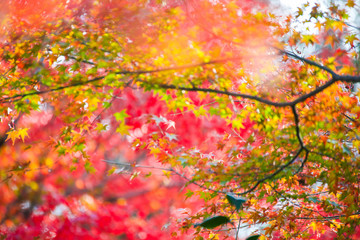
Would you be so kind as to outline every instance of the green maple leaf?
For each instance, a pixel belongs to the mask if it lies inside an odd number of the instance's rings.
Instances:
[[[238,210],[242,208],[243,203],[247,202],[246,201],[245,199],[235,196],[231,194],[227,194],[226,197],[229,202],[232,206],[235,206],[236,210]]]
[[[228,217],[224,216],[216,216],[206,219],[200,223],[194,224],[195,227],[201,226],[207,229],[212,229],[224,224],[229,223],[230,223],[230,219]]]
[[[251,236],[245,239],[248,240],[256,240],[261,236],[259,235],[255,235]]]

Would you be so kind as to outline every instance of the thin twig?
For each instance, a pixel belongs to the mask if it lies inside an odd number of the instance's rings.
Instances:
[[[107,160],[101,160],[110,164],[137,168],[143,168],[154,169],[159,170],[172,172],[174,174],[179,176],[187,181],[188,183],[196,185],[199,187],[213,192],[226,194],[229,192],[214,189],[212,188],[207,187],[192,180],[185,176],[185,175],[178,172],[175,169],[171,168],[167,168],[151,166],[141,165],[136,165],[132,166],[131,164],[123,163],[116,162]]]
[[[236,236],[235,240],[239,239],[238,238],[238,234],[240,229],[241,220],[241,218],[240,216],[238,223],[237,231],[236,232]]]
[[[300,134],[299,121],[299,117],[297,113],[295,105],[291,107],[292,109],[292,110],[294,117],[296,131],[296,135],[301,148],[304,148],[304,144],[301,138]]]
[[[302,152],[303,148],[300,148],[294,157],[289,161],[285,164],[283,165],[279,168],[273,173],[257,181],[254,185],[254,186],[247,190],[241,193],[236,193],[239,195],[244,195],[249,193],[255,190],[259,185],[267,180],[271,179],[280,173],[286,168],[292,164],[297,159],[301,152]]]
[[[327,72],[331,74],[332,76],[333,77],[338,75],[334,72],[334,71],[329,68],[318,63],[313,61],[306,58],[304,58],[292,52],[287,51],[276,47],[274,46],[270,46],[275,49],[281,53],[289,56],[302,61],[310,65],[314,66]]]

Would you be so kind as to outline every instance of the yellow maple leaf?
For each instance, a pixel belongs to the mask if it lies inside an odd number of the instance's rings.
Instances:
[[[312,227],[313,231],[317,231],[318,230],[318,226],[316,222],[311,222],[310,225]]]
[[[150,148],[150,154],[157,154],[162,152],[158,149],[159,148],[154,147]]]
[[[16,139],[21,138],[23,142],[24,140],[24,138],[29,135],[28,134],[27,132],[28,130],[28,128],[20,128],[17,130],[13,129],[11,130],[7,133],[7,137],[6,141],[10,139],[12,140],[12,144],[14,145]]]
[[[340,21],[335,21],[333,25],[335,30],[338,30],[343,31],[343,27],[347,25],[346,24]]]
[[[355,4],[354,0],[348,0],[346,4],[346,6],[350,7],[354,7],[355,5]]]
[[[7,137],[6,141],[10,139],[12,140],[12,142],[13,146],[15,141],[19,136],[19,135],[17,131],[13,129],[14,130],[12,130],[7,133]]]
[[[131,126],[128,126],[123,122],[122,121],[116,130],[116,132],[117,132],[123,135],[129,135],[129,129],[131,129]]]
[[[359,40],[354,33],[353,35],[345,36],[345,40],[346,39],[345,43],[348,43],[352,46],[350,47],[354,47],[354,42],[355,40]]]
[[[332,47],[333,49],[336,42],[337,44],[339,41],[335,35],[330,35],[326,37],[325,44],[330,44]]]
[[[170,178],[172,173],[171,171],[163,170],[163,174],[168,178]]]
[[[315,35],[303,35],[301,41],[302,42],[306,44],[307,47],[310,43],[311,44],[319,43],[319,42]]]
[[[318,21],[318,22],[315,23],[315,26],[318,28],[319,32],[323,26],[323,24],[322,23]]]
[[[18,130],[18,133],[24,143],[24,138],[29,135],[28,134],[28,132],[27,134],[28,128],[22,128]]]

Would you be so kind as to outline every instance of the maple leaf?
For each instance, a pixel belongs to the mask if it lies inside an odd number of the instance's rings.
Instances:
[[[13,129],[8,132],[7,133],[7,137],[6,141],[10,139],[11,139],[13,146],[14,144],[16,139],[21,138],[23,142],[26,136],[28,136],[28,132],[27,134],[28,128],[20,128],[18,129]]]
[[[166,130],[167,130],[172,127],[175,129],[177,129],[175,127],[175,123],[176,122],[169,120],[166,122],[167,126]]]
[[[208,218],[204,220],[200,223],[195,224],[194,226],[196,227],[200,226],[209,229],[215,228],[222,225],[230,222],[230,219],[228,217],[224,216],[213,216],[215,217]]]
[[[163,117],[162,116],[158,117],[154,115],[153,117],[152,115],[152,119],[155,120],[156,124],[159,125],[160,123],[167,122],[167,120]]]
[[[335,35],[330,35],[326,37],[325,45],[326,44],[330,44],[333,49],[334,47],[334,45],[339,42],[339,41]]]
[[[117,121],[124,121],[126,117],[127,119],[129,116],[126,112],[125,108],[124,110],[123,110],[120,112],[118,112],[114,113],[114,115]]]
[[[122,135],[129,135],[129,131],[131,128],[132,127],[127,125],[123,122],[122,121],[116,129],[116,132],[120,133]]]
[[[319,42],[316,36],[314,35],[302,35],[302,37],[301,42],[305,43],[307,47],[310,43],[311,44],[319,43]]]
[[[14,130],[12,130],[7,133],[7,137],[6,141],[10,139],[12,140],[12,144],[14,144],[16,139],[20,136],[19,135],[17,131],[13,129]]]
[[[24,138],[29,135],[28,134],[28,132],[27,134],[28,128],[20,128],[18,131],[19,136],[21,137],[22,141],[24,141]]]
[[[346,4],[346,6],[350,7],[354,7],[355,5],[355,4],[354,0],[348,0]]]
[[[357,38],[356,34],[352,34],[352,35],[345,36],[346,41],[345,42],[345,43],[349,43],[351,47],[354,47],[354,41],[359,41],[359,38]]]
[[[174,134],[165,133],[166,137],[171,141],[176,140],[178,140],[176,135]]]
[[[105,125],[101,123],[97,123],[97,125],[95,129],[99,132],[104,131],[106,131],[108,127],[105,123]]]

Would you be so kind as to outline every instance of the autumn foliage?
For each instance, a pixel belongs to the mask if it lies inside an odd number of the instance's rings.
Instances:
[[[358,15],[360,2],[351,0],[326,3],[308,3],[298,7],[295,13],[283,11],[272,1],[192,0],[4,0],[0,5],[0,239],[336,239],[360,239],[360,152],[360,110],[358,84],[360,80],[360,28]]]

